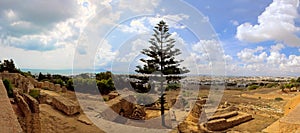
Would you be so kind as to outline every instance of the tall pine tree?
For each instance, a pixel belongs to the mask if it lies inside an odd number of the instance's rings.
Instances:
[[[143,93],[148,92],[152,87],[148,84],[150,77],[155,77],[156,82],[160,83],[160,99],[161,109],[162,125],[165,126],[164,113],[165,95],[165,91],[166,85],[173,83],[178,83],[181,78],[182,78],[182,74],[188,73],[190,71],[184,67],[180,68],[180,64],[184,60],[176,60],[175,57],[181,54],[180,50],[175,48],[175,39],[171,38],[171,34],[169,33],[169,29],[167,23],[162,20],[153,29],[154,33],[148,42],[152,45],[148,49],[144,49],[140,52],[148,58],[139,60],[145,64],[142,66],[137,66],[135,71],[143,75],[136,75],[130,77],[137,79],[132,85],[134,89],[138,92]]]

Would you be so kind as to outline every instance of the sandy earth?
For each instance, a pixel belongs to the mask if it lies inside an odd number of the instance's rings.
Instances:
[[[51,106],[46,104],[40,104],[40,111],[41,125],[42,133],[102,133],[104,132],[97,127],[98,126],[92,125],[88,125],[79,121],[78,120],[78,115],[76,116],[68,117],[56,110]]]
[[[248,122],[241,124],[225,131],[229,132],[231,131],[250,132],[260,132],[270,125],[275,122],[284,115],[285,107],[289,100],[298,95],[299,96],[297,92],[289,93],[284,93],[279,90],[281,89],[273,88],[264,88],[250,91],[232,90],[225,90],[222,99],[221,104],[228,103],[232,106],[245,108],[244,112],[252,114],[254,119]],[[53,108],[52,106],[45,104],[40,104],[40,111],[41,125],[42,133],[84,133],[100,133],[104,132],[95,125],[90,125],[85,123],[78,120],[81,114],[79,114],[72,116],[67,116]],[[91,96],[83,94],[77,96],[85,98],[82,101],[90,111],[86,112],[91,116],[97,115],[97,110],[103,110],[101,105],[98,106],[96,101],[100,99],[95,96]],[[43,91],[47,93],[54,96],[61,95],[70,99],[76,100],[76,96],[74,92],[69,91],[66,93],[59,93],[48,91]],[[114,129],[110,123],[103,124],[103,126],[110,128],[114,131],[131,131],[126,129],[126,126],[122,126],[118,129]],[[160,115],[159,111],[147,111],[147,116],[153,118]],[[206,97],[210,90],[205,89],[200,90],[199,97]],[[142,126],[143,128],[143,123],[136,123],[131,121],[127,121],[126,124],[129,125]],[[174,97],[178,96],[178,92],[170,92],[168,97]],[[178,118],[182,115],[186,115],[186,112],[183,111],[181,114],[179,110],[176,114]],[[283,101],[276,101],[275,98],[280,97],[284,99]],[[151,125],[154,127],[159,127],[155,124],[158,122],[153,121]],[[153,131],[142,128],[143,132]],[[289,104],[294,105],[294,102]],[[171,98],[167,98],[168,101]]]

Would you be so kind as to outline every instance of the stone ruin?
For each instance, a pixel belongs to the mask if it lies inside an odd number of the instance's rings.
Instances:
[[[3,83],[1,79],[0,80],[0,106],[1,104],[0,112],[0,116],[1,120],[0,123],[0,131],[2,132],[7,131],[5,132],[18,133],[24,132],[23,131],[18,121],[17,116],[15,113],[11,113],[14,112],[13,108],[10,102],[10,100],[7,95],[7,92]]]
[[[10,80],[12,84],[14,84],[16,88],[18,88],[22,89],[24,93],[28,93],[31,89],[36,88],[46,89],[58,92],[66,92],[67,90],[68,89],[64,86],[60,86],[59,84],[54,84],[48,81],[40,82],[39,82],[35,79],[31,77],[26,77],[18,73],[13,73],[3,72],[1,73],[0,74],[0,79],[6,79]]]
[[[202,124],[202,128],[203,126],[206,131],[206,129],[210,131],[220,131],[225,130],[229,128],[231,128],[235,126],[253,119],[252,116],[252,115],[240,112],[234,111],[228,113],[214,116],[210,118],[209,119],[207,123]]]
[[[47,81],[43,82],[39,82],[35,79],[31,77],[26,77],[22,75],[17,73],[13,73],[3,72],[4,73],[0,73],[0,80],[2,84],[2,79],[6,79],[10,81],[15,87],[13,91],[14,96],[14,100],[16,103],[22,114],[18,119],[19,119],[19,124],[23,130],[24,132],[33,133],[40,133],[41,131],[40,117],[39,115],[40,111],[39,106],[40,103],[45,103],[51,105],[57,109],[61,111],[67,115],[73,115],[80,112],[81,110],[79,105],[73,101],[68,99],[61,96],[57,96],[55,97],[40,93],[41,95],[36,99],[29,95],[30,90],[32,90],[36,88],[44,89],[48,89],[57,92],[66,92],[66,87],[62,87],[58,84],[54,84],[50,82]]]
[[[40,133],[41,131],[40,119],[39,114],[40,110],[38,101],[34,98],[27,94],[18,94],[15,90],[15,100],[18,106],[23,114],[24,123],[21,124],[22,127],[25,132],[32,133]]]
[[[81,109],[79,105],[75,102],[69,99],[65,98],[61,96],[55,96],[54,98],[53,96],[52,102],[52,106],[66,114],[66,115],[70,116],[75,114],[80,113]]]
[[[119,96],[107,102],[107,106],[108,104],[110,108],[107,109],[102,112],[101,115],[104,119],[111,121],[117,121],[115,122],[126,120],[124,119],[120,120],[119,116],[123,116],[123,117],[136,120],[144,120],[146,115],[145,110],[145,108],[141,106],[138,106],[134,104],[136,100],[134,96],[132,95],[126,96],[128,97],[123,98]],[[114,111],[111,111],[112,110]]]
[[[131,115],[130,116],[131,119],[138,120],[145,120],[146,113],[144,108],[140,106],[136,106],[133,111]]]
[[[216,113],[211,117],[207,118],[205,114],[210,112],[203,113],[201,112],[204,112],[204,107],[207,106],[209,107],[211,105],[205,105],[206,101],[206,99],[198,99],[190,112],[190,113],[184,121],[178,125],[178,130],[181,132],[216,132],[223,131],[253,119],[252,115],[237,111],[232,111],[232,108],[229,107],[225,109],[218,109]],[[200,115],[202,115],[201,118],[203,119],[199,120],[200,116]],[[217,112],[218,115],[216,115]]]

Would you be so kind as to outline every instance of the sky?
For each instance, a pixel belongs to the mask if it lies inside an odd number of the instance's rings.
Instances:
[[[232,76],[300,76],[300,15],[299,0],[228,0],[224,1],[210,0],[105,0],[53,0],[49,1],[27,0],[21,3],[16,0],[0,0],[0,60],[13,59],[19,68],[44,69],[94,69],[102,71],[110,70],[116,73],[123,73],[134,72],[136,65],[144,65],[138,60],[145,57],[140,53],[141,49],[149,47],[148,41],[153,33],[152,29],[159,21],[164,20],[169,26],[171,35],[176,41],[176,47],[180,49],[182,54],[176,58],[185,60],[181,65],[189,68],[192,74],[224,74]]]

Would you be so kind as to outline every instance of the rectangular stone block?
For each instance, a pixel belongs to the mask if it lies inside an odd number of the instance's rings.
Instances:
[[[69,99],[65,98],[61,96],[55,96],[57,97],[53,97],[52,102],[53,107],[57,108],[59,110],[68,115],[73,115],[80,112],[80,110],[81,110],[79,105],[73,101]]]

